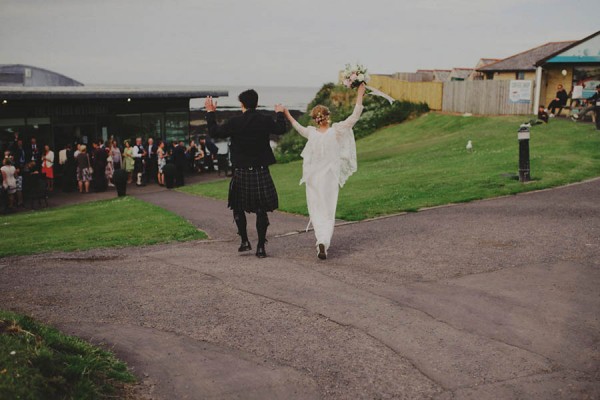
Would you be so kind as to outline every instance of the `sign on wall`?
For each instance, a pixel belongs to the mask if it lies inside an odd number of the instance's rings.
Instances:
[[[532,85],[532,81],[526,80],[511,80],[509,88],[509,103],[527,104],[531,102]]]

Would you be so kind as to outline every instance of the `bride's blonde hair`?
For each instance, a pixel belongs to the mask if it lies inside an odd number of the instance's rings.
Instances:
[[[310,114],[313,120],[320,126],[320,125],[324,125],[329,119],[330,113],[329,109],[325,106],[321,105],[317,105],[312,109]]]

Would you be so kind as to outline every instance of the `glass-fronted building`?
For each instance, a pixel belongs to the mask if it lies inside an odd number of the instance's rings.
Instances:
[[[58,81],[62,85],[69,84],[67,80],[54,78],[51,71],[42,70],[49,79],[50,86],[43,86],[45,79],[37,79],[36,86],[27,85],[26,79],[37,76],[35,67],[21,66],[17,68],[12,67],[9,72],[0,65],[0,150],[14,140],[14,133],[18,131],[25,144],[34,135],[40,144],[49,144],[52,149],[60,149],[67,143],[89,143],[93,140],[114,138],[121,144],[123,140],[140,136],[145,139],[151,137],[168,141],[181,140],[188,141],[190,137],[190,99],[211,96],[215,97],[228,96],[227,91],[204,90],[200,88],[84,86],[78,83],[68,86],[58,86],[51,83]],[[21,73],[24,79],[18,79]]]

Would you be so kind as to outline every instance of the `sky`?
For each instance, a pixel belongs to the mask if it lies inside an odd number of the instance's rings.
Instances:
[[[0,0],[0,64],[28,64],[58,72],[87,84],[232,85],[317,87],[326,82],[335,81],[346,63],[360,62],[372,73],[410,72],[419,69],[449,69],[453,67],[473,67],[480,58],[504,58],[550,41],[578,40],[600,30],[600,2],[589,0],[394,0],[343,1],[309,0],[295,1],[279,0],[231,1],[227,0]]]

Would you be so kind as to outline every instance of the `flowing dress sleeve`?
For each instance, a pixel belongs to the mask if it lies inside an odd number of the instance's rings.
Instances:
[[[354,109],[353,113],[345,120],[334,125],[336,133],[336,137],[338,142],[340,154],[338,181],[340,187],[343,187],[348,178],[355,172],[357,171],[357,166],[356,147],[353,130],[352,129],[353,127],[359,119],[364,107],[357,104]]]
[[[362,105],[356,104],[352,114],[345,120],[338,123],[339,126],[344,129],[352,129],[353,127],[358,121],[361,115],[364,108]]]
[[[308,130],[309,129],[305,127],[301,125],[301,124],[294,120],[292,123],[293,128],[302,136],[308,139],[309,135]]]

